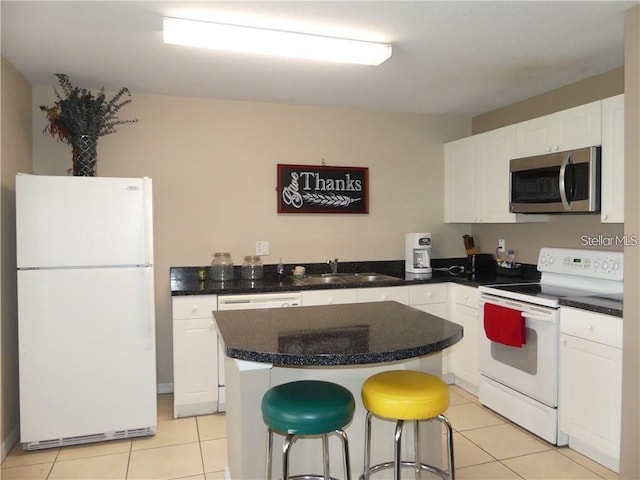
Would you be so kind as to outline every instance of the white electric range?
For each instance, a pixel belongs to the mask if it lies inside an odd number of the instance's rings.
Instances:
[[[481,286],[481,316],[483,326],[485,305],[496,305],[518,311],[524,319],[526,340],[522,346],[512,346],[490,340],[485,333],[480,335],[480,361],[481,381],[479,391],[479,399],[481,403],[551,443],[558,445],[567,445],[567,436],[558,430],[558,388],[560,321],[560,298],[595,298],[614,301],[622,300],[623,286],[623,253],[617,252],[575,249],[541,248],[537,266],[541,274],[540,281],[515,284]]]

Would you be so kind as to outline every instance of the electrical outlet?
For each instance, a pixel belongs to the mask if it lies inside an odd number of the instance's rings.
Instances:
[[[255,245],[256,245],[256,255],[261,256],[269,255],[269,242],[267,241],[257,241]]]
[[[505,252],[506,248],[506,243],[504,239],[499,239],[498,242],[498,251],[501,252]]]

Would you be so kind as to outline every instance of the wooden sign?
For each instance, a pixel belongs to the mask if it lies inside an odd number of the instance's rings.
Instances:
[[[277,173],[278,213],[368,213],[368,168],[277,164]]]

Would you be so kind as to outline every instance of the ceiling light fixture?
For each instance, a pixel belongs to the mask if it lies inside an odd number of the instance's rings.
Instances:
[[[392,48],[390,44],[386,44],[275,30],[164,17],[164,43],[240,52],[268,55],[377,66],[392,56]]]

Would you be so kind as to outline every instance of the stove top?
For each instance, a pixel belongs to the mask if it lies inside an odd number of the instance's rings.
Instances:
[[[557,308],[561,298],[570,299],[587,299],[604,302],[618,302],[622,300],[623,284],[623,257],[621,252],[606,252],[590,250],[585,250],[550,248],[542,248],[539,255],[538,269],[541,273],[541,278],[539,282],[526,282],[511,284],[484,286],[479,287],[481,292],[506,298],[550,307]]]
[[[610,307],[617,306],[622,299],[622,293],[595,293],[591,291],[562,287],[540,283],[524,283],[520,284],[496,285],[478,287],[481,292],[506,298],[550,307],[558,309],[561,299],[597,304]]]

